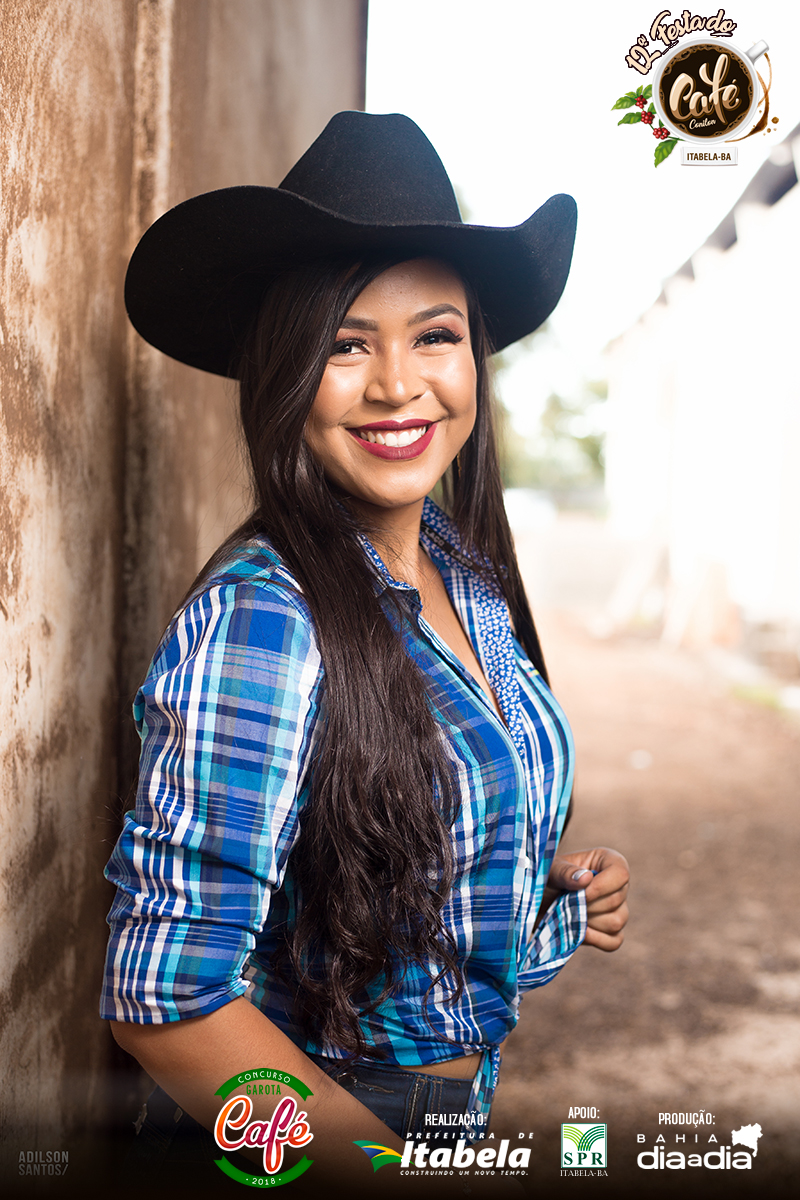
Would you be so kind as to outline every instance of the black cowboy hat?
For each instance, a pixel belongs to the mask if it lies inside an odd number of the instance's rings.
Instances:
[[[229,375],[236,351],[269,283],[290,267],[324,257],[359,256],[375,251],[435,257],[451,262],[475,288],[496,351],[537,329],[552,311],[563,292],[570,265],[576,227],[576,205],[569,195],[555,195],[519,226],[504,229],[463,224],[453,190],[437,152],[416,124],[403,115],[374,115],[353,111],[336,114],[278,187],[240,186],[199,195],[171,209],[147,230],[133,253],[126,276],[125,301],[132,324],[149,343],[181,362],[221,375]]]

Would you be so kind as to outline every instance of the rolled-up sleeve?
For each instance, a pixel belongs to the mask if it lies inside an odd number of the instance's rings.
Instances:
[[[559,895],[547,910],[538,926],[519,967],[518,984],[521,993],[544,985],[552,980],[566,964],[585,938],[587,927],[587,919],[585,891],[565,892]]]
[[[134,711],[142,742],[136,810],[128,815],[105,874],[118,890],[108,918],[111,931],[100,1015],[123,1022],[160,1023],[211,1012],[247,990],[242,971],[267,916],[273,891],[282,884],[289,854],[299,832],[298,816],[316,725],[321,665],[310,619],[297,595],[278,584],[233,583],[214,586],[197,597],[174,621],[135,700]]]

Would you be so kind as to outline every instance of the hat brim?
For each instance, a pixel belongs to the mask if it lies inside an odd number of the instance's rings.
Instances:
[[[198,195],[170,210],[146,231],[130,260],[125,285],[125,304],[133,326],[149,343],[180,362],[223,376],[231,375],[236,352],[269,283],[288,268],[323,257],[358,256],[377,251],[441,258],[452,263],[472,284],[480,301],[494,349],[500,350],[539,327],[554,309],[564,289],[571,261],[577,220],[575,201],[568,195],[554,195],[520,226],[501,228],[456,223],[375,225],[350,221],[284,189],[241,186]]]

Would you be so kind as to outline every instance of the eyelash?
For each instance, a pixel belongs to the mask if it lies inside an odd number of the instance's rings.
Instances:
[[[445,327],[427,330],[417,338],[417,344],[424,345],[430,345],[438,343],[424,342],[426,338],[436,337],[449,344],[458,344],[464,340],[465,336]],[[340,340],[335,343],[331,352],[334,355],[343,354],[351,347],[366,349],[368,343],[363,339],[353,337]]]
[[[341,354],[350,347],[358,347],[362,349],[366,349],[366,341],[356,338],[348,338],[336,342],[333,347],[331,353],[333,355]]]
[[[417,340],[421,344],[425,338],[433,336],[438,337],[451,344],[458,344],[464,340],[464,336],[446,327],[424,331]]]

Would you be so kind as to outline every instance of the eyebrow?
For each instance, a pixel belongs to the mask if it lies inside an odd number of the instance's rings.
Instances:
[[[443,303],[417,313],[408,322],[408,326],[421,323],[427,320],[449,313],[459,316],[462,320],[466,320],[463,313],[454,305],[447,303]]]
[[[378,329],[378,325],[376,321],[351,316],[347,315],[342,321],[340,325],[340,329],[352,329],[374,331]]]
[[[464,314],[454,305],[447,303],[443,303],[421,311],[415,314],[408,320],[407,325],[412,326],[445,314],[454,314],[466,321]],[[340,328],[345,329],[354,329],[368,331],[378,331],[378,323],[373,320],[347,315],[341,323]]]

